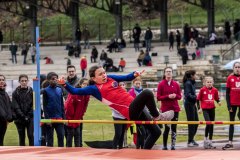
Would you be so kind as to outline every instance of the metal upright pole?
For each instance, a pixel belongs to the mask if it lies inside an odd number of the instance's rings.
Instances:
[[[40,94],[40,55],[39,44],[40,40],[39,33],[39,27],[36,27],[36,53],[37,71],[37,78],[33,79],[33,83],[34,97],[33,96],[34,100],[33,108],[34,114],[34,146],[41,146],[41,129],[40,125],[41,117],[41,111]]]

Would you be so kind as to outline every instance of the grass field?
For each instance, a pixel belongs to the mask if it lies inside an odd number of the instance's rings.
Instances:
[[[84,124],[83,131],[83,141],[106,140],[111,140],[114,134],[114,131],[113,124]],[[92,97],[87,110],[87,111],[84,117],[84,119],[93,120],[112,120],[111,111],[108,106],[105,105],[93,98]],[[8,127],[6,135],[4,144],[7,146],[17,146],[18,144],[18,135],[15,124],[14,123],[10,123]],[[225,102],[223,101],[221,107],[217,107],[216,110],[216,120],[223,121],[229,120],[228,119],[228,113],[227,111]],[[187,141],[187,136],[183,135],[179,135],[177,138],[177,142],[183,142]],[[183,109],[180,113],[179,121],[185,121],[186,119],[186,115],[184,110]],[[187,126],[185,125],[178,125],[178,130],[185,128],[186,130]],[[129,144],[132,140],[129,133],[128,136],[128,142]],[[160,137],[157,143],[157,144],[161,144],[162,142],[162,137]],[[197,140],[201,139],[202,141],[203,137],[201,136],[197,136],[196,138]],[[204,120],[202,114],[199,115],[200,119],[200,120]],[[222,137],[216,136],[213,138],[224,138]],[[56,145],[56,134],[55,136],[55,147]],[[180,100],[180,106],[182,106],[182,102]],[[201,126],[199,127],[203,127],[205,126]],[[26,140],[26,144],[28,144],[27,142]]]

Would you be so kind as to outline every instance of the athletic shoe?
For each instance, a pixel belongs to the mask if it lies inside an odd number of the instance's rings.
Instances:
[[[170,110],[163,113],[160,113],[158,117],[157,117],[153,119],[157,121],[159,120],[164,121],[171,121],[169,120],[173,119],[174,115],[174,111],[172,110]]]
[[[204,140],[204,146],[203,144],[204,148],[205,149],[209,149],[209,141],[208,140]]]
[[[192,142],[194,146],[199,146],[199,145],[194,139]]]
[[[233,146],[233,144],[227,144],[221,148],[223,149],[221,150],[230,150],[234,149]]]
[[[167,150],[169,149],[165,146],[163,146],[162,150]]]
[[[209,141],[208,148],[209,149],[216,149],[216,146],[213,146],[211,141],[210,143]]]
[[[186,145],[189,147],[195,147],[199,146],[198,142],[197,144],[194,140],[190,142]]]
[[[175,146],[171,146],[171,150],[175,150]]]

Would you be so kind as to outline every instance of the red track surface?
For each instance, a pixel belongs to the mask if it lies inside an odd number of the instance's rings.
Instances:
[[[98,160],[102,159],[111,160],[130,160],[143,159],[147,160],[151,159],[170,160],[239,160],[240,153],[239,150],[231,151],[225,151],[203,150],[179,150],[173,151],[151,150],[142,150],[130,149],[114,150],[104,149],[82,148],[60,148],[52,147],[54,148],[44,147],[0,147],[0,159],[3,160],[67,160]]]

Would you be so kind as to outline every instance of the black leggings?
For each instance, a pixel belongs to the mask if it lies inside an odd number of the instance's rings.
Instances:
[[[4,137],[7,129],[7,122],[3,120],[0,120],[0,146],[3,146],[4,141]]]
[[[205,121],[215,121],[215,108],[211,108],[213,109],[203,109],[203,114]],[[209,134],[209,140],[212,140],[213,134],[213,125],[206,125],[205,130],[205,137],[208,137]]]
[[[195,105],[195,104],[185,102],[184,106],[185,108],[187,119],[189,121],[199,121],[197,110],[196,106]],[[195,137],[198,128],[198,124],[189,124],[188,127],[188,143],[192,142],[194,139],[194,135]]]
[[[117,149],[117,148],[121,149],[123,148],[124,136],[127,125],[125,124],[114,124],[115,134],[113,140],[113,149]],[[113,117],[114,120],[125,120],[123,119],[117,118]]]
[[[14,124],[16,125],[19,137],[19,146],[25,146],[25,130],[27,130],[27,134],[29,142],[29,146],[33,146],[34,144],[34,136],[33,131],[34,133],[33,123],[33,119],[30,119],[30,121],[26,123],[18,123],[18,122]]]
[[[231,106],[232,110],[232,112],[229,112],[230,117],[230,121],[235,121],[235,117],[237,112],[237,110],[240,106]],[[234,125],[230,125],[229,128],[229,141],[233,141],[234,127]],[[240,118],[240,110],[239,108],[238,115],[239,120]]]
[[[149,90],[145,90],[139,94],[132,102],[129,107],[129,115],[131,120],[140,120],[147,121],[152,120],[152,117],[158,117],[159,115],[159,113],[156,107],[156,106],[153,93]],[[158,125],[154,124],[152,125],[144,125],[144,127],[148,130],[148,134],[145,140],[144,147],[144,149],[151,149],[160,136],[161,135],[161,131]],[[143,112],[145,106],[148,108],[149,112],[147,111],[145,111]]]
[[[177,124],[171,124],[171,132],[172,130],[171,138],[172,142],[171,140],[171,146],[172,146],[174,147],[176,142],[177,130]],[[168,137],[170,129],[169,125],[165,125],[165,129],[163,135],[163,143],[164,147],[168,147],[167,146]],[[170,121],[178,121],[179,112],[174,112],[174,116],[172,120]]]

